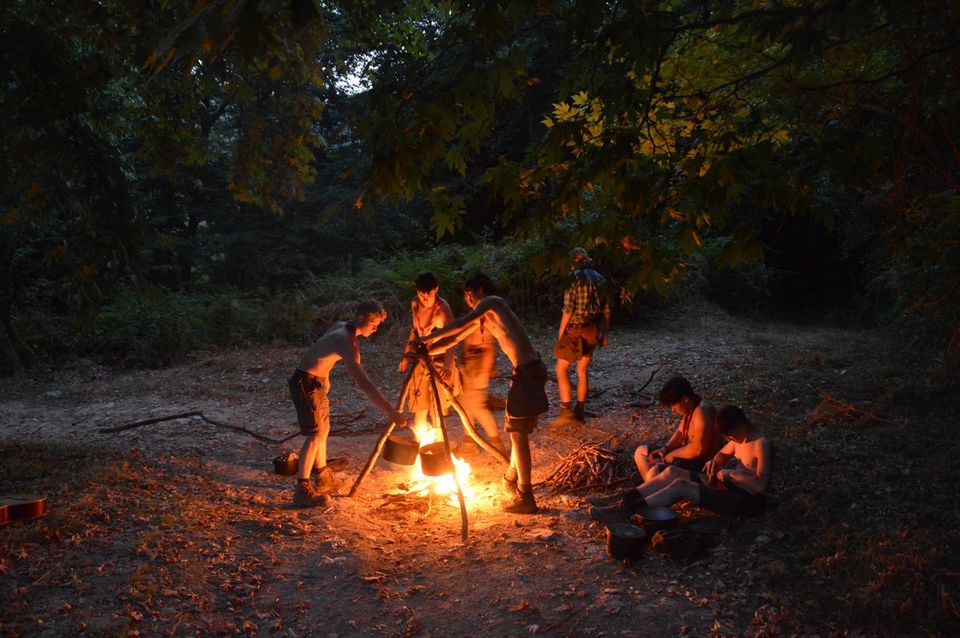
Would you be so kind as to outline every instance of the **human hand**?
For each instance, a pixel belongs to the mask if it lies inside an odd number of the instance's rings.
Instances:
[[[398,372],[402,373],[406,372],[409,366],[409,362],[408,361],[406,353],[401,359],[399,363],[397,368]]]
[[[391,420],[394,424],[396,429],[405,429],[408,425],[406,416],[399,412],[395,412],[395,415],[391,416]]]
[[[663,448],[661,448],[648,453],[648,460],[655,463],[664,461],[664,457]]]

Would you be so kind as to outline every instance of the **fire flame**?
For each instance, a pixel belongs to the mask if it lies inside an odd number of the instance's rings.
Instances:
[[[427,476],[422,471],[420,455],[411,468],[411,483],[426,484],[431,493],[442,496],[449,496],[453,505],[458,505],[456,484],[452,472],[439,476]],[[469,501],[473,496],[470,478],[472,471],[469,463],[453,455],[452,458],[456,475],[461,487],[465,500]],[[428,425],[424,422],[419,422],[413,426],[413,432],[421,447],[428,445],[442,439],[439,430]]]

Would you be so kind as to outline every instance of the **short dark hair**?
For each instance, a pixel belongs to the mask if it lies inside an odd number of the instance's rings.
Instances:
[[[423,272],[418,275],[414,281],[415,289],[422,292],[429,292],[439,287],[440,281],[432,272]]]
[[[356,307],[354,314],[355,318],[359,319],[360,317],[375,314],[385,317],[387,314],[382,303],[375,299],[371,298],[360,302]]]
[[[695,394],[688,380],[684,376],[676,375],[667,380],[659,392],[659,404],[666,407],[672,406],[681,401],[684,396],[694,397]]]
[[[463,290],[473,292],[481,292],[483,296],[491,295],[496,293],[496,285],[490,277],[480,271],[470,276],[463,284]]]
[[[735,405],[725,405],[717,411],[715,418],[715,423],[721,435],[725,436],[731,433],[740,426],[751,428],[751,423],[745,415],[741,408]]]

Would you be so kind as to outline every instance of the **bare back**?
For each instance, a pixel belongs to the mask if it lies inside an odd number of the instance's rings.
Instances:
[[[328,329],[303,355],[297,367],[303,371],[322,378],[328,377],[335,364],[342,359],[360,362],[360,356],[355,336],[346,322],[338,322]]]
[[[502,298],[494,296],[489,296],[483,298],[477,305],[473,312],[481,311],[483,322],[483,329],[488,330],[515,368],[537,358],[537,353],[533,347],[526,332],[517,316]],[[476,320],[479,329],[479,316]]]

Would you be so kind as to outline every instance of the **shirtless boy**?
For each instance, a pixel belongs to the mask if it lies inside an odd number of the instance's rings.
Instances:
[[[739,407],[727,404],[717,412],[716,421],[719,430],[729,441],[703,468],[703,474],[670,466],[657,476],[624,495],[620,502],[610,507],[591,507],[590,514],[597,521],[608,523],[626,520],[642,507],[668,507],[681,500],[688,500],[695,504],[725,516],[754,516],[765,510],[766,500],[765,495],[770,487],[774,461],[774,446],[772,441],[750,422]],[[731,457],[736,460],[735,468],[724,468]]]
[[[492,281],[485,274],[477,273],[464,283],[464,299],[470,311],[444,327],[416,341],[428,345],[431,354],[445,351],[475,332],[480,330],[489,331],[514,367],[507,399],[505,429],[509,434],[512,445],[509,468],[503,480],[504,489],[516,496],[504,507],[505,511],[513,513],[536,513],[538,508],[532,492],[531,471],[532,462],[528,438],[537,425],[538,416],[548,410],[548,404],[544,388],[547,376],[546,369],[520,321],[503,298],[489,294],[494,289]]]
[[[660,389],[659,403],[681,417],[681,422],[665,445],[655,450],[650,450],[650,446],[640,445],[635,452],[634,458],[642,479],[646,481],[651,479],[669,466],[673,466],[692,471],[699,471],[707,461],[711,459],[722,443],[714,425],[715,409],[710,402],[702,400],[700,396],[694,392],[689,382],[683,376],[673,376]]]
[[[398,365],[398,372],[405,373],[411,364],[417,366],[411,381],[411,389],[406,402],[408,410],[414,413],[414,423],[425,423],[428,412],[434,408],[429,373],[421,361],[415,359],[414,340],[448,324],[453,320],[453,313],[447,301],[438,295],[439,289],[439,279],[430,272],[419,274],[415,280],[416,296],[411,302],[412,325],[404,353]],[[455,352],[451,349],[442,355],[434,358],[433,362],[441,379],[454,388],[454,395],[459,394],[459,376],[455,360]],[[442,404],[445,411],[449,406],[445,399]]]
[[[298,459],[298,476],[293,499],[295,507],[323,506],[329,502],[328,492],[335,492],[340,484],[327,464],[327,440],[330,430],[328,393],[330,371],[342,359],[348,373],[375,406],[400,427],[405,427],[404,418],[384,397],[370,379],[362,366],[357,340],[358,336],[370,337],[387,316],[382,304],[374,299],[359,303],[352,321],[336,323],[306,351],[289,381],[290,394],[297,412],[300,431],[305,437]],[[316,487],[310,483],[311,470],[316,465],[319,469]]]

